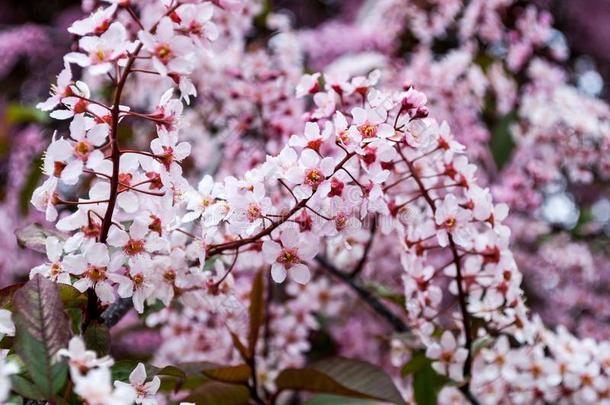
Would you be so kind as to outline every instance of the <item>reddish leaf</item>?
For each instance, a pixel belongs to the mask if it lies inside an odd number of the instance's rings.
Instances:
[[[248,351],[250,358],[254,356],[256,345],[258,339],[260,328],[264,321],[264,291],[263,272],[259,271],[255,276],[250,294],[249,320]]]
[[[311,366],[299,369],[293,368],[282,371],[276,379],[276,384],[279,390],[295,390],[338,395],[356,398],[369,399],[389,402],[397,404],[405,404],[404,400],[388,375],[381,369],[367,362],[337,357],[325,360],[312,364]]]
[[[56,363],[55,356],[58,350],[67,346],[70,336],[70,326],[67,314],[64,311],[57,284],[37,274],[33,279],[28,282],[18,291],[14,295],[13,301],[15,310],[13,316],[16,328],[15,345],[15,350],[25,364],[34,383],[43,394],[50,398],[62,387],[67,377],[67,367],[65,363]]]

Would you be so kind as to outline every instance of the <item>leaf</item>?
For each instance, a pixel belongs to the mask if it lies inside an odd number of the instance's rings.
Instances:
[[[23,397],[32,399],[37,400],[43,400],[46,398],[35,385],[29,380],[21,375],[11,375],[11,389],[16,392]]]
[[[212,379],[223,382],[237,384],[246,384],[252,375],[250,367],[245,364],[234,366],[219,366],[209,362],[201,371],[204,375]]]
[[[0,308],[7,309],[11,309],[14,295],[19,289],[23,287],[24,283],[18,283],[5,287],[0,290]]]
[[[405,298],[403,294],[397,293],[386,287],[382,284],[373,282],[368,282],[365,287],[378,296],[391,302],[403,309],[405,308]]]
[[[424,351],[416,351],[413,355],[410,361],[406,363],[401,371],[401,376],[404,377],[417,372],[423,368],[430,364],[430,360],[426,357]]]
[[[102,357],[110,353],[110,348],[111,339],[110,335],[110,331],[107,325],[98,323],[99,322],[94,322],[86,327],[83,335],[86,345],[87,349],[93,350],[97,353],[98,357]]]
[[[17,103],[11,103],[6,110],[6,117],[7,121],[11,124],[15,124],[30,123],[34,122],[43,124],[49,121],[48,114],[38,109],[33,106],[28,106]]]
[[[249,319],[248,350],[249,356],[252,357],[254,356],[260,328],[264,321],[264,291],[263,272],[259,271],[255,276],[250,294]]]
[[[482,336],[474,341],[472,345],[472,351],[471,349],[472,355],[471,353],[472,358],[475,358],[476,356],[482,349],[490,347],[494,342],[494,339],[490,336]]]
[[[369,363],[362,361],[336,357],[317,362],[308,367],[299,369],[291,368],[283,370],[276,379],[276,384],[279,390],[298,390],[339,395],[357,398],[379,400],[399,404],[405,403],[390,377],[379,368]]]
[[[51,236],[55,237],[61,240],[65,240],[65,235],[55,231],[45,229],[40,223],[34,223],[25,227],[17,229],[15,232],[18,244],[21,248],[28,249],[45,254],[46,252],[46,239]]]
[[[242,385],[227,384],[216,381],[208,381],[197,388],[186,398],[181,401],[186,402],[191,402],[199,404],[211,404],[234,405],[245,405],[249,403],[250,395],[248,388]]]
[[[37,274],[33,279],[26,283],[14,296],[14,308],[13,318],[16,327],[15,350],[25,364],[34,383],[43,395],[47,398],[52,398],[57,391],[62,387],[67,378],[67,366],[65,362],[54,363],[56,354],[58,350],[67,346],[70,336],[70,326],[67,314],[63,311],[63,305],[60,299],[57,284]]]
[[[334,395],[322,394],[313,396],[312,398],[305,402],[305,405],[373,405],[382,404],[383,402],[372,400],[360,399]]]
[[[66,284],[57,284],[59,291],[60,298],[65,308],[78,308],[85,309],[87,302],[87,298],[86,294],[81,292],[73,286]]]
[[[248,351],[241,341],[239,337],[233,332],[229,331],[234,346],[238,351],[243,359],[246,361],[249,359],[249,355]]]
[[[438,394],[444,385],[450,381],[447,377],[440,375],[431,367],[431,363],[430,362],[414,374],[413,381],[413,386],[415,401],[417,405],[436,405]]]
[[[491,140],[490,144],[491,152],[498,169],[502,169],[509,159],[515,146],[510,126],[517,120],[517,113],[513,111],[498,119],[493,127]]]

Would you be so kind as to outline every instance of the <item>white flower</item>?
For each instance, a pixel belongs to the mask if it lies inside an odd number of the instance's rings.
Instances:
[[[76,184],[83,171],[83,161],[75,158],[73,148],[70,142],[63,138],[56,139],[56,134],[54,134],[52,141],[46,151],[43,166],[43,170],[46,175],[56,177],[66,184],[71,185]]]
[[[116,388],[122,387],[131,388],[136,394],[135,404],[152,405],[156,405],[157,401],[154,397],[160,386],[160,380],[158,376],[155,376],[150,382],[146,383],[147,376],[144,364],[139,363],[135,369],[131,373],[129,377],[129,384],[122,382],[116,380],[114,384]]]
[[[0,403],[6,403],[4,402],[8,397],[10,392],[11,384],[10,376],[19,372],[19,366],[15,363],[7,360],[4,355],[0,355]]]
[[[144,308],[144,302],[156,288],[153,277],[152,266],[151,260],[146,256],[137,256],[130,261],[129,277],[115,273],[110,274],[109,278],[113,281],[119,284],[117,291],[118,295],[122,298],[132,297],[134,307],[138,313],[142,313]]]
[[[0,309],[0,335],[15,336],[15,326],[12,320],[11,315],[12,315],[10,311],[5,309]]]
[[[213,3],[207,2],[198,5],[190,4],[186,4],[178,8],[176,12],[180,19],[179,27],[181,31],[188,32],[191,37],[198,41],[204,38],[209,41],[213,41],[217,39],[219,35],[219,31],[215,24],[211,21],[214,11]]]
[[[55,209],[56,195],[56,190],[58,183],[58,179],[55,177],[49,177],[44,183],[34,190],[31,200],[32,205],[37,209],[45,212],[45,219],[48,221],[56,221],[58,214],[56,207]]]
[[[384,122],[387,120],[387,111],[381,107],[374,109],[364,109],[356,106],[352,111],[353,125],[349,130],[357,129],[364,141],[379,138],[386,139],[393,136],[395,132],[392,126]]]
[[[60,349],[57,353],[58,358],[64,357],[68,358],[68,363],[70,367],[70,372],[73,380],[86,373],[90,370],[97,367],[108,367],[112,366],[114,362],[108,355],[98,359],[96,353],[90,350],[87,350],[83,339],[81,336],[73,336],[70,341],[67,349]]]
[[[190,211],[182,219],[182,223],[187,223],[199,218],[203,215],[203,226],[208,227],[218,224],[222,218],[221,212],[217,209],[222,206],[216,203],[218,198],[222,195],[222,187],[216,183],[210,175],[207,175],[199,182],[197,190],[190,189],[187,195],[187,209]]]
[[[154,252],[159,250],[164,247],[164,240],[159,237],[156,233],[150,232],[149,226],[142,220],[136,219],[129,228],[128,232],[116,227],[111,228],[107,241],[110,246],[122,248],[124,255],[133,256]]]
[[[144,31],[139,32],[138,37],[146,50],[152,53],[153,57],[153,67],[162,75],[166,75],[170,73],[187,74],[192,70],[193,66],[192,54],[193,48],[193,43],[189,38],[181,35],[176,35],[171,19],[167,17],[163,17],[158,25],[154,35]]]
[[[310,196],[312,192],[320,189],[320,195],[326,195],[330,189],[330,184],[327,180],[330,175],[334,172],[335,162],[332,157],[326,157],[321,160],[317,153],[310,149],[306,149],[302,151],[299,161],[299,166],[295,166],[286,173],[287,180],[294,184],[299,184],[294,190],[295,195],[300,198],[305,198]]]
[[[63,243],[58,238],[50,236],[45,240],[46,254],[49,262],[35,267],[30,271],[30,278],[37,274],[40,274],[50,279],[55,282],[66,284],[71,284],[69,273],[65,270],[63,265],[61,262],[61,258],[63,251]]]
[[[456,243],[461,244],[467,239],[468,224],[472,216],[470,211],[460,207],[454,194],[448,194],[443,201],[437,204],[435,216],[435,220],[438,229],[437,236],[440,247],[448,246],[449,242],[448,235],[453,235]]]
[[[314,122],[307,122],[305,125],[304,135],[292,135],[288,143],[289,146],[294,147],[309,148],[319,153],[320,148],[329,137],[332,131],[332,125],[326,125],[322,134],[320,132],[320,128],[318,124]]]
[[[101,36],[88,36],[84,37],[79,40],[79,47],[87,53],[71,52],[65,55],[64,60],[70,63],[75,63],[82,67],[89,67],[89,70],[92,75],[100,75],[111,71],[115,62],[121,65],[126,61],[128,52],[133,51],[134,43],[127,41],[127,32],[124,26],[118,22],[114,22],[110,26]]]
[[[64,62],[64,69],[58,74],[57,79],[57,84],[51,86],[50,97],[46,101],[38,103],[36,107],[43,111],[49,111],[53,109],[61,102],[62,98],[71,94],[70,86],[73,84],[71,71],[70,66],[67,62]]]
[[[325,118],[330,116],[334,113],[336,109],[335,94],[331,92],[319,92],[314,95],[313,99],[315,104],[317,108],[312,115],[313,118]]]
[[[76,35],[83,36],[92,33],[98,35],[106,31],[109,27],[110,23],[117,8],[117,4],[116,3],[106,8],[100,8],[92,13],[84,19],[75,21],[67,30],[71,33]]]
[[[303,263],[312,260],[317,253],[317,247],[316,243],[302,239],[297,231],[293,229],[287,229],[282,232],[280,238],[281,244],[271,240],[266,240],[263,244],[262,250],[265,261],[272,264],[271,274],[274,281],[280,283],[284,281],[288,271],[292,279],[299,284],[306,284],[310,278],[310,272],[307,266]]]
[[[71,255],[64,258],[64,265],[67,271],[75,275],[82,276],[79,280],[74,283],[74,287],[83,293],[89,288],[94,288],[99,299],[104,303],[109,303],[114,301],[113,289],[108,278],[109,274],[119,269],[122,265],[123,258],[122,255],[115,255],[111,260],[109,255],[108,248],[105,244],[99,243],[94,243],[86,249],[84,254]]]
[[[441,337],[440,344],[435,342],[431,343],[427,348],[426,355],[429,359],[437,360],[432,363],[432,367],[440,374],[446,375],[456,381],[461,381],[463,378],[463,372],[464,362],[468,355],[468,350],[462,347],[457,348],[457,343],[453,334],[449,331],[445,331]]]
[[[300,80],[296,87],[296,97],[300,98],[307,95],[316,93],[319,89],[319,81],[320,73],[315,73],[311,75],[307,74],[303,75]]]
[[[126,387],[117,387],[114,391],[111,382],[111,373],[108,367],[102,367],[91,370],[86,375],[75,375],[73,379],[74,385],[74,392],[77,394],[90,405],[130,405],[134,403],[137,394],[131,389],[126,389]]]

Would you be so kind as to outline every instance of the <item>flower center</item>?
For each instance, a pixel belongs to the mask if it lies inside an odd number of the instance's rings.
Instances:
[[[104,281],[106,278],[106,267],[103,267],[93,266],[92,265],[88,267],[86,274],[87,277],[94,282]]]
[[[172,56],[172,52],[170,48],[167,44],[161,44],[156,47],[155,53],[160,60],[165,64],[167,64],[170,60]]]
[[[453,357],[453,353],[449,351],[446,351],[441,354],[440,359],[443,362],[449,363],[452,362]]]
[[[127,243],[124,248],[125,253],[129,255],[135,255],[143,252],[144,250],[144,241],[142,240],[138,240],[130,239]]]
[[[214,199],[208,196],[202,198],[201,202],[201,206],[204,208],[206,208],[210,206],[214,201]]]
[[[259,218],[260,218],[262,212],[260,207],[258,204],[254,203],[250,203],[248,206],[247,211],[247,216],[249,221],[252,222]]]
[[[363,138],[371,138],[376,136],[376,132],[377,132],[376,126],[375,126],[371,124],[367,123],[362,125],[358,128]]]
[[[97,224],[92,224],[85,226],[81,227],[81,230],[87,238],[95,238],[99,235],[101,230],[101,226]]]
[[[455,218],[453,217],[449,217],[445,222],[445,228],[449,229],[447,230],[452,230],[456,225],[457,222]]]
[[[171,165],[174,159],[173,151],[173,148],[172,148],[168,146],[163,146],[164,155],[159,156],[160,163],[161,162],[169,172]]]
[[[313,187],[318,186],[324,180],[324,176],[320,169],[316,168],[311,168],[313,169],[308,169],[305,174],[305,183]]]
[[[135,286],[139,286],[142,284],[144,280],[144,275],[143,277],[142,273],[139,273],[135,275],[134,274],[133,278],[132,278],[135,285]]]
[[[99,49],[95,52],[95,56],[98,62],[102,62],[105,60],[106,56],[106,55],[103,49]]]
[[[176,278],[176,274],[174,270],[172,269],[168,269],[170,270],[165,271],[163,275],[164,280],[169,283],[171,283],[173,284]]]
[[[91,145],[88,142],[84,141],[79,141],[79,142],[75,144],[74,149],[75,154],[78,158],[82,159],[86,159],[92,149]]]
[[[291,267],[299,262],[298,252],[297,249],[291,248],[283,248],[280,254],[277,258],[277,262],[283,265],[287,268]]]
[[[62,269],[61,264],[60,264],[56,262],[52,264],[50,270],[50,274],[52,278],[56,278],[60,273]]]

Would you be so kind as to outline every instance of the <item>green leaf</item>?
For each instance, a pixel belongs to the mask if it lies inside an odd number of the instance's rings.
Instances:
[[[373,282],[369,282],[364,286],[376,295],[393,303],[400,307],[401,309],[405,309],[405,299],[404,295],[395,292],[381,284]]]
[[[49,121],[48,114],[32,106],[27,106],[20,104],[16,103],[12,103],[7,107],[6,112],[6,120],[11,124],[15,124],[30,123],[34,122],[43,124]]]
[[[78,308],[85,309],[87,302],[87,295],[81,292],[73,286],[66,284],[57,284],[58,286],[60,298],[65,308]]]
[[[242,385],[227,384],[216,381],[208,381],[197,388],[186,398],[181,401],[186,402],[193,402],[197,404],[211,404],[234,405],[245,405],[249,403],[250,395],[248,388]]]
[[[89,324],[85,330],[83,335],[87,348],[96,352],[99,358],[109,354],[111,340],[110,331],[107,325],[96,322]]]
[[[70,319],[71,328],[72,334],[77,335],[82,334],[81,327],[83,316],[82,311],[78,308],[66,308],[66,311]]]
[[[431,367],[431,363],[430,362],[425,366],[413,374],[413,386],[415,401],[417,405],[436,405],[439,391],[450,381],[447,377],[440,375]]]
[[[37,400],[44,400],[46,395],[43,395],[33,382],[21,375],[11,375],[11,389],[16,392],[23,397],[32,399]]]
[[[254,358],[255,349],[259,334],[260,328],[264,321],[264,291],[263,272],[259,271],[255,276],[250,294],[249,319],[248,350],[249,356]]]
[[[14,308],[13,318],[16,327],[15,350],[25,364],[34,383],[41,393],[47,398],[53,398],[55,394],[64,384],[67,378],[67,366],[65,362],[56,363],[55,356],[58,350],[67,346],[70,338],[70,325],[67,314],[64,312],[57,285],[51,281],[39,275],[37,275],[14,294]]]
[[[430,360],[426,357],[424,351],[416,351],[413,355],[410,361],[406,363],[401,371],[401,375],[404,377],[419,371],[430,364]]]
[[[515,145],[510,127],[517,120],[517,113],[513,111],[500,118],[495,124],[492,129],[492,136],[490,144],[492,155],[498,169],[502,169],[509,160]]]
[[[291,368],[282,371],[276,379],[276,384],[279,390],[293,390],[332,394],[357,398],[377,400],[399,404],[405,403],[390,377],[378,367],[363,361],[336,357],[317,362],[308,367],[299,369]]]

